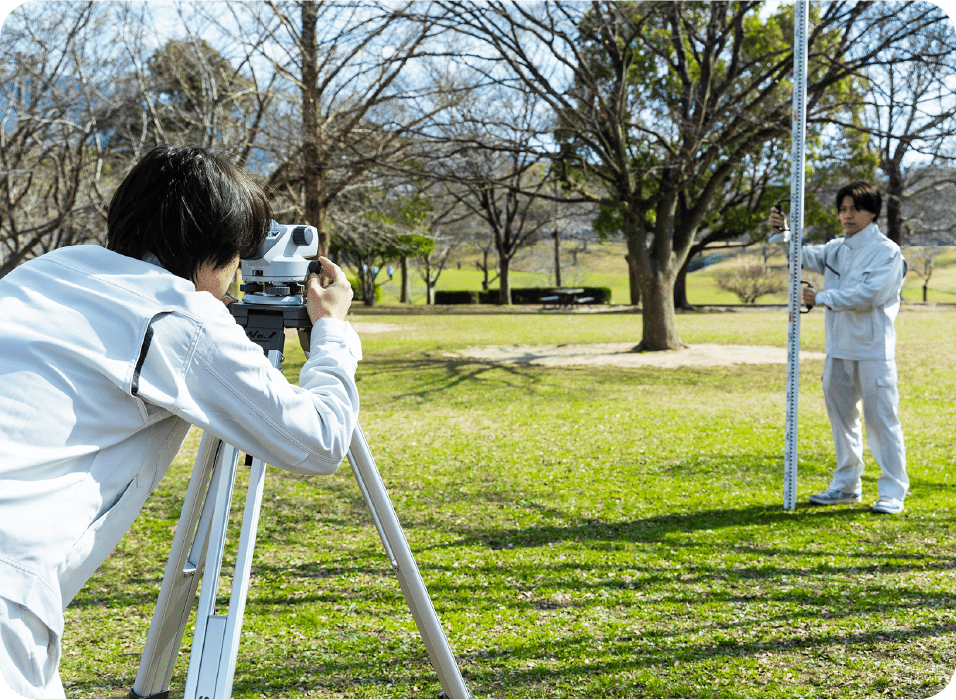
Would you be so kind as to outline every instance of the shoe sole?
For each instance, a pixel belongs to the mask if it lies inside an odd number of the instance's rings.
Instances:
[[[873,513],[881,514],[894,515],[899,514],[903,512],[903,508],[897,509],[887,509],[883,508],[873,507],[872,510]]]
[[[815,499],[811,496],[809,499],[810,504],[827,506],[828,505],[849,504],[858,503],[862,501],[862,497],[859,497],[851,499],[823,500],[819,499]]]

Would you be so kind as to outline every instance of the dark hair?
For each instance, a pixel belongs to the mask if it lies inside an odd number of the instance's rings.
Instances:
[[[856,209],[873,213],[878,218],[880,214],[882,205],[882,196],[878,189],[874,184],[864,181],[855,181],[843,187],[837,192],[836,199],[836,208],[839,209],[843,201],[846,197],[850,197],[854,203]]]
[[[267,233],[271,210],[264,192],[251,178],[224,157],[198,147],[158,147],[149,152],[131,171],[115,192],[109,207],[107,245],[108,249],[140,260],[148,253],[155,255],[166,270],[194,282],[199,268],[208,263],[219,269],[239,256],[243,258],[252,257]]]

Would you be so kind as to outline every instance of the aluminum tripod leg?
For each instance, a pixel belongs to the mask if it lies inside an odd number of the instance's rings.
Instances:
[[[252,557],[262,498],[265,466],[260,460],[253,460],[227,616],[215,615],[215,608],[239,453],[234,447],[206,433],[200,447],[177,532],[132,693],[134,697],[167,697],[175,663],[200,576],[203,580],[184,697],[230,697],[244,609],[248,591]],[[272,350],[268,357],[276,368],[281,364],[281,353]],[[187,552],[186,541],[191,535],[192,541]],[[200,504],[199,497],[204,491],[205,498]]]
[[[233,446],[223,444],[219,458],[230,467],[231,478],[228,488],[218,488],[209,536],[211,547],[207,548],[204,577],[197,612],[197,618],[185,688],[185,698],[230,698],[240,637],[251,574],[251,567],[262,499],[266,464],[257,458],[252,461],[227,615],[216,615],[218,586],[229,523],[231,499],[239,453]],[[278,350],[271,350],[268,357],[275,368],[280,368],[282,356]]]
[[[185,698],[230,698],[246,599],[250,582],[252,556],[262,498],[265,468],[261,461],[254,459],[251,471],[227,615],[216,615],[216,601],[230,513],[232,489],[218,491],[210,532],[211,547],[207,548],[204,577],[197,612],[197,617],[185,690]],[[234,478],[239,452],[229,445],[223,445],[224,462],[231,463],[231,472]]]
[[[441,683],[444,697],[453,698],[471,698],[464,682],[408,544],[388,496],[360,426],[356,425],[348,455],[351,468],[365,499],[389,559],[398,579],[405,598],[426,647],[429,657]]]
[[[221,462],[218,458],[223,442],[208,433],[203,435],[169,558],[132,693],[133,697],[167,697],[176,659],[181,645],[190,610],[196,593],[206,553],[213,502],[209,496],[215,492],[222,475]]]
[[[202,438],[213,446],[206,451],[215,461],[215,467],[197,461],[193,476],[213,472],[200,515],[197,500],[189,498],[180,523],[132,694],[139,697],[168,697],[169,686],[200,576],[203,580],[185,688],[185,698],[230,698],[241,629],[251,572],[251,563],[262,498],[265,468],[260,460],[253,461],[227,615],[214,614],[239,455],[235,448],[211,436]],[[187,537],[190,525],[198,520],[194,538],[184,560],[182,553],[188,550],[178,543]]]

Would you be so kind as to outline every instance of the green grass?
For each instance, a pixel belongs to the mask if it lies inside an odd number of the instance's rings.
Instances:
[[[785,366],[758,366],[700,369],[549,368],[468,361],[449,356],[457,348],[481,344],[622,342],[641,338],[637,314],[411,313],[406,309],[356,310],[357,320],[387,323],[393,330],[366,334],[359,376],[363,427],[462,672],[475,697],[929,697],[940,691],[956,670],[956,592],[954,396],[956,392],[956,312],[913,306],[898,320],[902,406],[912,485],[904,515],[873,516],[878,469],[868,460],[863,505],[822,508],[806,506],[806,496],[825,485],[835,462],[820,390],[821,361],[801,364],[799,504],[795,512],[781,509]],[[305,478],[270,469],[234,690],[236,697],[436,697],[440,688],[347,466],[331,477]],[[62,672],[69,697],[123,697],[132,684],[196,447],[194,435],[125,540],[68,609]],[[786,345],[784,313],[680,314],[677,324],[684,341]],[[803,348],[823,350],[822,313],[803,316]],[[184,648],[171,691],[181,698],[188,655]],[[284,370],[294,378],[302,356],[290,341]]]

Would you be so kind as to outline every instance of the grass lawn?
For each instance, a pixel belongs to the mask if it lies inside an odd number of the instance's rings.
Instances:
[[[390,324],[392,331],[366,334],[359,375],[363,428],[467,683],[475,697],[761,697],[922,698],[939,693],[956,671],[956,439],[953,435],[956,387],[956,311],[908,306],[898,320],[902,406],[912,485],[904,515],[874,516],[877,469],[869,462],[863,504],[825,508],[807,506],[806,496],[824,486],[835,463],[821,397],[819,360],[801,365],[799,495],[796,511],[782,510],[783,430],[786,368],[781,365],[701,369],[549,368],[468,361],[448,356],[454,349],[479,344],[614,342],[640,339],[640,315],[628,313],[410,313],[395,307],[356,311],[357,320]],[[234,687],[235,697],[437,697],[440,687],[347,465],[332,477],[306,478],[270,469]],[[124,697],[132,685],[198,441],[194,434],[125,540],[69,608],[61,669],[68,697]],[[785,314],[769,312],[682,314],[677,323],[684,341],[786,345]],[[823,350],[822,313],[803,316],[803,348]],[[171,695],[181,698],[189,651],[183,648]],[[291,341],[284,369],[293,378],[303,356]]]

